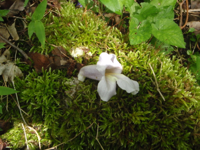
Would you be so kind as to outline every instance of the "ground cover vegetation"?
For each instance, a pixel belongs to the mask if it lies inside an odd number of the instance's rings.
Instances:
[[[200,96],[200,89],[198,83],[198,65],[199,55],[195,51],[196,46],[187,53],[182,52],[189,42],[184,43],[183,36],[179,27],[173,22],[174,12],[178,6],[175,1],[171,0],[167,2],[154,0],[142,2],[128,1],[87,1],[81,0],[78,6],[83,8],[76,8],[74,3],[63,1],[30,1],[26,0],[28,8],[30,3],[38,5],[32,15],[22,13],[23,19],[16,18],[14,14],[6,18],[10,12],[4,10],[0,17],[0,22],[9,24],[9,18],[15,18],[16,27],[21,34],[14,33],[13,39],[18,35],[20,39],[10,42],[3,32],[0,33],[0,38],[8,44],[1,44],[0,68],[1,80],[0,95],[2,95],[0,103],[1,123],[1,140],[0,149],[8,148],[15,149],[78,149],[165,149],[200,149],[200,128],[199,124]],[[123,67],[122,74],[139,83],[139,91],[135,96],[118,87],[116,89],[116,94],[106,102],[102,101],[98,93],[98,81],[87,79],[83,82],[79,81],[77,77],[80,69],[84,66],[96,64],[102,52],[115,54],[118,61]],[[118,27],[108,26],[105,20],[108,15],[103,12],[121,15],[127,10],[130,14],[130,25],[124,22],[123,26],[127,32],[122,35],[120,22]],[[195,39],[189,43],[198,43],[198,35],[193,35],[190,28],[186,37]],[[15,44],[19,53],[14,52]],[[191,69],[186,68],[189,63]],[[9,7],[15,7],[11,3]],[[22,3],[24,9],[26,4]],[[1,27],[0,31],[5,31]],[[183,58],[184,53],[187,57]],[[12,45],[13,49],[8,47]],[[169,22],[170,26],[166,26]],[[189,58],[189,61],[184,60]]]

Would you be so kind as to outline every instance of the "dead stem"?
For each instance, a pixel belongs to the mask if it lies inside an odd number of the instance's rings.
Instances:
[[[11,43],[11,42],[6,39],[0,34],[0,39],[1,39],[12,46],[12,47],[16,49],[24,56],[26,60],[29,59],[28,55],[22,50],[16,46]]]
[[[25,142],[27,146],[27,150],[29,150],[29,148],[27,138],[25,129],[23,124],[22,122],[22,127],[24,132],[25,140]]]
[[[165,99],[161,92],[160,91],[157,80],[156,76],[152,67],[150,63],[149,64],[149,65],[152,71],[155,81],[157,90],[164,101],[165,101]]]
[[[102,150],[104,150],[104,149],[100,142],[99,143],[98,134],[99,128],[99,124],[97,124],[97,130],[96,139],[100,146]]]
[[[37,136],[39,145],[39,149],[41,149],[41,144],[40,139],[41,139],[39,135],[35,129],[29,126],[27,126],[29,129],[34,131]]]

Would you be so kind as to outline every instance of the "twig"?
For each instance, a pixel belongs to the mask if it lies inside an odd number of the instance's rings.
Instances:
[[[61,145],[66,144],[68,142],[72,141],[74,139],[86,130],[90,128],[94,123],[94,121],[92,124],[78,134],[71,139],[66,142],[61,143],[53,147],[46,149],[44,150],[50,150],[56,148]]]
[[[29,59],[28,55],[22,50],[16,46],[11,43],[11,42],[6,39],[0,34],[0,39],[1,39],[12,46],[14,48],[18,50],[25,58],[25,59]]]
[[[149,65],[151,69],[155,80],[157,91],[158,91],[160,95],[163,99],[165,102],[165,99],[161,92],[160,91],[157,80],[156,76],[150,63],[149,64]]]
[[[38,140],[39,145],[39,149],[41,149],[41,144],[40,139],[41,139],[37,131],[33,128],[29,126],[26,126],[31,130],[32,130],[36,133]]]
[[[22,127],[24,132],[25,140],[25,142],[27,146],[27,150],[29,150],[29,148],[27,138],[25,129],[23,124],[22,122]]]
[[[188,0],[186,0],[186,12],[187,10],[186,14],[186,18],[185,23],[181,28],[181,29],[185,28],[186,24],[187,25],[189,13],[188,14],[188,9],[189,5],[188,4]]]
[[[17,93],[15,93],[18,106],[20,114],[22,118],[22,119],[26,126],[28,126],[25,120],[21,111],[21,108],[19,102]],[[13,80],[12,82],[13,86],[16,91],[15,85]]]
[[[98,134],[99,128],[99,124],[97,124],[97,130],[96,139],[100,146],[102,150],[104,150],[104,149],[100,142],[99,143]]]
[[[179,3],[179,0],[177,0],[178,5],[179,4],[180,10],[180,17],[179,26],[181,29],[182,23],[182,8],[183,2],[181,2]]]

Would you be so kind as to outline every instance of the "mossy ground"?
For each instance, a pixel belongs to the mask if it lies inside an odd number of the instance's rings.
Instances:
[[[62,46],[68,51],[79,46],[87,46],[94,55],[88,64],[96,64],[99,54],[104,51],[116,54],[119,61],[123,66],[123,73],[130,78],[139,82],[140,88],[140,92],[136,95],[129,94],[117,87],[117,95],[112,97],[108,102],[101,101],[96,90],[98,82],[88,79],[82,83],[76,81],[76,78],[70,78],[66,77],[66,73],[62,71],[51,71],[38,74],[34,71],[29,73],[24,79],[17,79],[15,82],[19,97],[21,108],[29,115],[23,115],[28,123],[34,127],[35,124],[43,124],[45,129],[37,130],[43,141],[41,144],[45,147],[61,144],[57,149],[72,149],[76,150],[83,149],[110,149],[114,150],[123,149],[145,150],[150,149],[161,149],[165,150],[182,149],[189,150],[200,148],[200,129],[199,125],[200,113],[200,88],[198,87],[194,78],[188,70],[180,65],[179,61],[174,57],[171,59],[162,53],[145,43],[135,46],[131,46],[125,43],[121,34],[116,28],[107,27],[106,23],[90,12],[85,12],[81,9],[75,9],[71,3],[66,3],[63,7],[60,13],[61,17],[56,17],[50,14],[44,21],[46,25],[47,41],[48,43],[45,49],[35,47],[31,50],[45,53],[49,53],[53,49],[52,45]],[[24,135],[23,129],[19,127],[19,122],[21,118],[18,112],[18,108],[12,99],[8,101],[9,113],[4,110],[3,119],[11,117],[14,122],[14,128],[0,137],[7,140],[15,150],[25,146],[25,142],[19,145],[15,143],[19,136],[19,142]],[[38,143],[35,136],[28,136],[28,139],[35,142],[29,142],[33,147],[38,148]],[[27,132],[28,135],[36,133]],[[16,133],[14,137],[12,133]]]

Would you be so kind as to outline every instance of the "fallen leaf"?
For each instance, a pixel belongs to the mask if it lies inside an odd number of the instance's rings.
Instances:
[[[0,32],[1,36],[2,36],[6,39],[7,39],[11,36],[10,35],[8,31],[5,27],[0,26]],[[0,39],[0,43],[6,43],[4,41]]]
[[[0,139],[0,150],[2,150],[6,149],[6,143],[3,142],[1,138]]]
[[[48,5],[55,8],[60,9],[61,7],[60,2],[59,4],[59,0],[48,0]],[[51,4],[52,4],[52,5],[51,6]]]
[[[7,58],[10,58],[9,54],[10,55],[8,51],[7,53],[7,49],[0,58],[0,75],[2,75],[5,82],[11,81],[14,82],[14,78],[17,76],[19,77],[23,76],[23,74],[19,68],[10,60]]]
[[[7,28],[10,34],[15,41],[19,40],[19,37],[17,31],[15,27],[15,20],[12,24],[7,26]]]
[[[34,67],[37,73],[38,71],[38,73],[42,72],[42,67],[44,70],[48,69],[51,63],[49,57],[41,54],[39,53],[35,53],[31,52],[27,55],[33,60],[34,64]]]
[[[10,129],[11,124],[10,123],[10,119],[6,120],[7,121],[3,120],[0,120],[0,126],[1,132],[0,130],[0,135],[6,133],[8,129]]]
[[[7,17],[11,17],[18,14],[19,12],[24,10],[24,0],[17,0],[10,6],[9,10],[10,10],[8,14],[7,13]]]
[[[67,55],[67,51],[61,46],[57,47],[52,51],[53,56],[54,55],[56,55],[62,57],[66,57]]]

